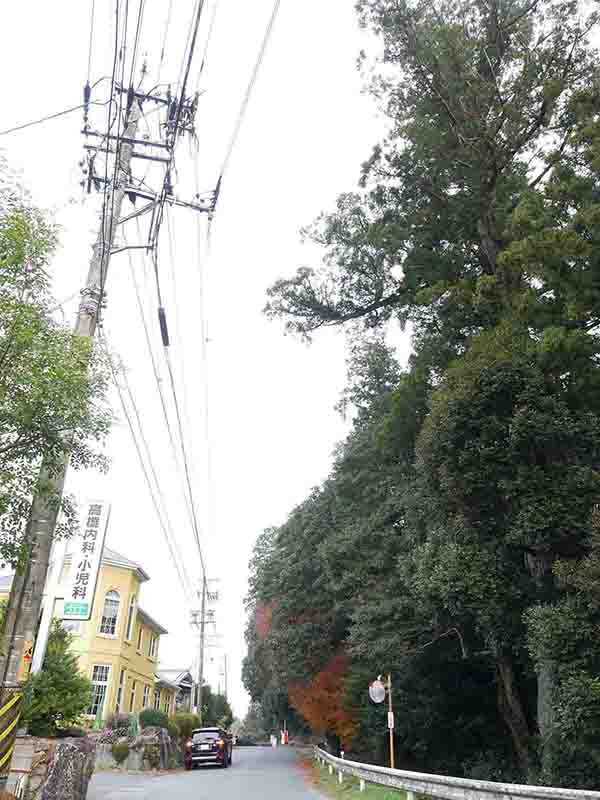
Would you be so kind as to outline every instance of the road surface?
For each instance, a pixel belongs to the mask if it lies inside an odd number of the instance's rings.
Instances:
[[[112,772],[96,773],[92,780],[87,800],[323,800],[322,796],[307,784],[299,764],[298,755],[292,748],[281,747],[274,749],[264,747],[234,748],[232,767],[225,769],[208,765],[192,771],[171,773],[158,776],[150,776]]]

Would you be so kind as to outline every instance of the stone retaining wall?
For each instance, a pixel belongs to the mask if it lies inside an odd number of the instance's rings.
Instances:
[[[20,736],[17,741],[16,751],[17,759],[13,758],[13,768],[18,761],[18,767],[11,770],[7,784],[7,789],[23,800],[85,800],[90,779],[94,770],[95,750],[95,743],[87,737],[58,739],[48,739],[26,736]]]

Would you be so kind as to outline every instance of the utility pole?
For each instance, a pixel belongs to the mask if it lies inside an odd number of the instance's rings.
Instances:
[[[228,700],[228,663],[227,652],[224,655],[224,685],[225,699]]]
[[[198,679],[198,712],[201,722],[203,722],[203,704],[202,706],[203,694],[204,666],[205,634],[206,612],[207,582],[205,574],[203,574],[202,585],[201,611],[200,632],[199,660]]]
[[[35,641],[58,509],[55,504],[49,504],[39,491],[34,497],[25,535],[26,545],[29,551],[24,571],[15,575],[11,589],[2,648],[0,659],[0,674],[2,699],[6,689],[18,690],[26,679],[29,669],[29,652]],[[141,111],[138,100],[134,99],[128,112],[126,129],[117,152],[116,179],[106,194],[101,227],[93,251],[74,329],[74,335],[92,340],[96,331],[111,254],[127,185],[130,181],[130,165]],[[66,453],[60,470],[50,475],[42,463],[37,487],[50,484],[57,495],[62,496],[70,455]]]

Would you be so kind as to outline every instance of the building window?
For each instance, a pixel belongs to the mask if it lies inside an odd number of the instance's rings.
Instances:
[[[106,594],[100,627],[100,633],[110,635],[115,635],[120,602],[120,597],[117,591],[111,590]]]
[[[126,640],[130,641],[132,637],[133,630],[133,626],[135,614],[135,610],[136,598],[133,594],[130,599],[127,622],[126,631]]]
[[[149,707],[149,703],[150,687],[147,685],[144,686],[143,695],[143,708],[147,708]]]
[[[122,711],[123,693],[125,678],[125,670],[121,669],[120,673],[119,682],[117,693],[116,707],[116,711],[118,712]]]
[[[154,635],[151,635],[149,643],[148,654],[149,658],[155,658],[157,649],[157,645],[158,637]]]
[[[106,665],[94,665],[92,673],[92,682],[93,686],[91,703],[88,710],[88,714],[102,719],[103,707],[107,692],[110,670],[110,666]]]
[[[154,693],[154,710],[159,711],[160,709],[160,690],[155,688]]]
[[[134,680],[133,679],[132,684],[130,699],[130,707],[128,711],[133,712],[135,707],[136,693],[136,681]]]
[[[138,634],[137,647],[137,651],[141,653],[142,652],[143,644],[143,628],[140,623]]]

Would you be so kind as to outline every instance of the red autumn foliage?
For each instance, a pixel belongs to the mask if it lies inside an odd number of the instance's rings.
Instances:
[[[330,660],[323,670],[316,674],[307,685],[295,684],[288,687],[288,695],[290,703],[304,718],[309,724],[316,734],[335,733],[347,747],[355,736],[357,726],[354,717],[345,705],[345,683],[348,671],[348,657],[343,653],[339,653]]]
[[[261,640],[265,640],[270,632],[272,625],[273,613],[274,609],[272,603],[267,604],[257,603],[255,610],[255,627],[258,635]]]

